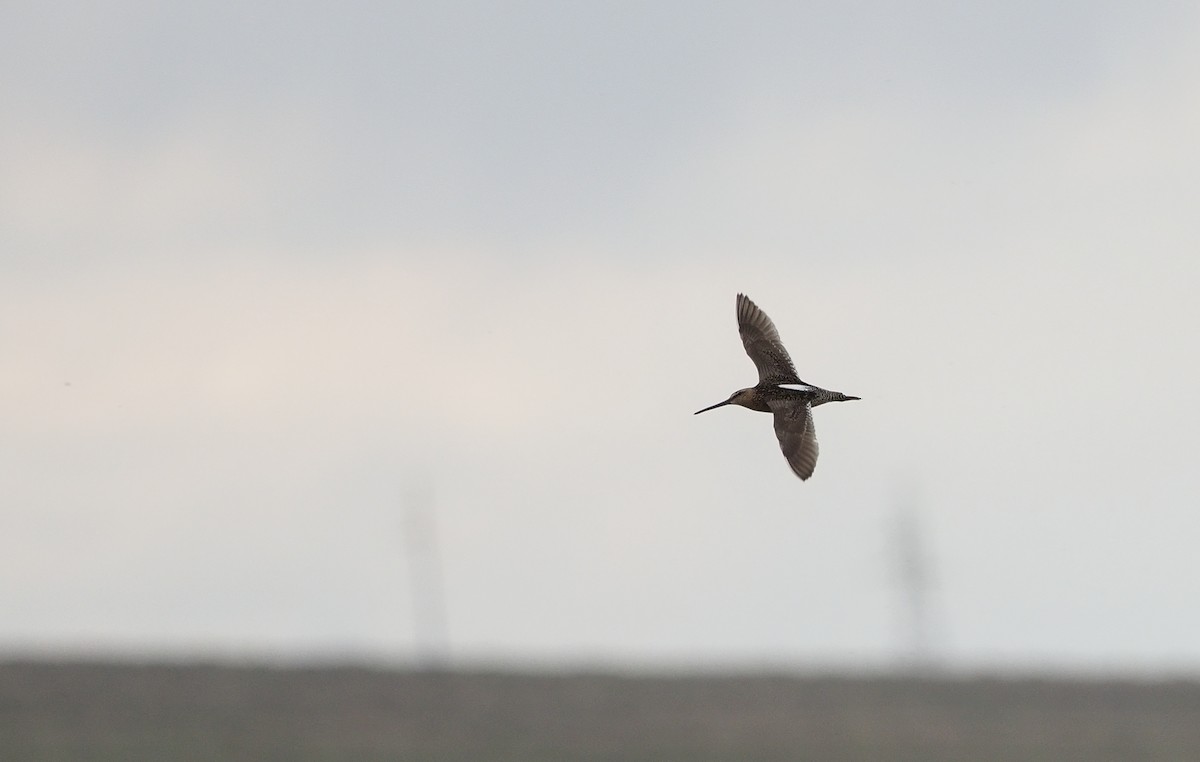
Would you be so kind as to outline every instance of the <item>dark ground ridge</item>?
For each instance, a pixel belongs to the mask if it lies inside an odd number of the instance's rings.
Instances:
[[[862,675],[625,673],[396,670],[347,665],[302,666],[11,660],[0,664],[0,760],[427,760],[431,762],[574,760],[831,760],[1200,760],[1200,680],[1134,678]]]

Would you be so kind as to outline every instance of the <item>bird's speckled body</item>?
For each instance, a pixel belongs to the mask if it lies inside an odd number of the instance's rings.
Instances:
[[[740,334],[746,351],[759,372],[759,382],[756,386],[736,391],[725,401],[701,410],[697,414],[726,405],[739,405],[753,410],[773,413],[775,430],[783,453],[794,473],[803,480],[812,476],[819,452],[811,413],[812,408],[828,402],[856,400],[860,398],[820,388],[801,381],[773,323],[768,316],[743,294],[737,294],[737,314]]]

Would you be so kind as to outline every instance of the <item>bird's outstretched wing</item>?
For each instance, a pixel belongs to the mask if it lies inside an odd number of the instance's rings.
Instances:
[[[785,400],[776,400],[768,403],[773,413],[775,431],[782,451],[792,470],[800,479],[805,480],[814,472],[819,452],[812,416],[811,405],[805,402]]]
[[[785,382],[796,383],[800,382],[790,358],[771,319],[746,296],[739,293],[737,297],[737,313],[739,330],[746,352],[757,368],[760,382]]]

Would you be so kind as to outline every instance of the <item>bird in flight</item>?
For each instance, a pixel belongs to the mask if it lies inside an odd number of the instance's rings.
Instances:
[[[696,412],[696,414],[731,404],[773,414],[775,431],[782,451],[793,472],[802,480],[808,479],[814,471],[818,455],[818,447],[812,417],[812,408],[827,402],[856,400],[861,399],[805,383],[800,379],[771,319],[745,295],[738,293],[736,302],[739,331],[746,352],[759,371],[758,385],[736,391],[726,400]]]

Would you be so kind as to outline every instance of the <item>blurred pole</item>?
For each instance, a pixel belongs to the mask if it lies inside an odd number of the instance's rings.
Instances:
[[[892,541],[897,568],[897,584],[899,593],[904,647],[903,656],[903,667],[916,674],[925,674],[933,671],[936,665],[931,626],[930,594],[933,583],[933,573],[923,538],[917,510],[912,499],[901,502],[894,519]]]
[[[448,626],[441,558],[432,490],[428,480],[411,489],[405,501],[405,533],[407,554],[409,558],[415,661],[419,668],[436,669],[444,666],[448,655]]]

